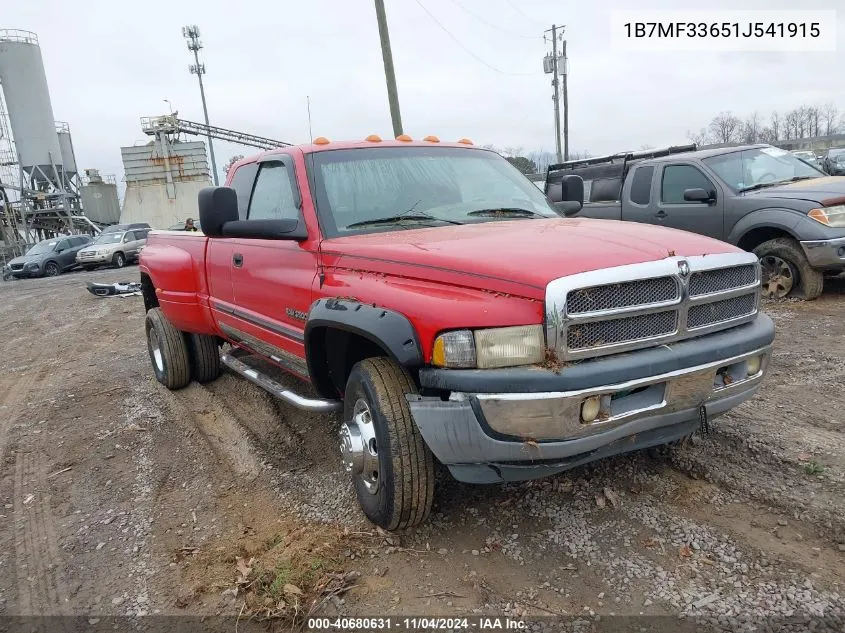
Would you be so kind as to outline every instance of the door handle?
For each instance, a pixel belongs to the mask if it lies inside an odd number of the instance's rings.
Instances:
[[[655,215],[655,217],[659,219],[663,219],[667,217],[667,213],[663,210],[661,208]]]
[[[235,267],[241,267],[243,263],[243,258],[242,254],[238,253],[235,253],[232,260]]]

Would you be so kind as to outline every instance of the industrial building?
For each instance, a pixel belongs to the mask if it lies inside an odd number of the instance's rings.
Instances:
[[[290,145],[285,142],[181,119],[177,114],[141,118],[142,131],[151,138],[149,143],[121,148],[126,186],[122,210],[119,202],[116,178],[112,175],[101,175],[98,169],[79,169],[69,123],[55,120],[42,54],[37,35],[26,30],[0,30],[0,263],[21,254],[36,242],[60,233],[97,233],[105,226],[119,222],[145,222],[158,229],[167,228],[197,214],[197,192],[212,183],[204,141],[187,141],[187,135],[218,139],[261,149],[269,149]]]
[[[112,185],[115,189],[114,197],[106,186],[100,198],[107,200],[93,217],[83,212],[82,191],[87,186],[99,187],[101,183],[84,181],[79,172],[69,123],[55,121],[41,50],[36,33],[18,30],[0,30],[0,179],[0,258],[4,259],[21,253],[30,244],[60,232],[96,232],[118,214],[115,206],[105,209],[105,204],[116,206],[116,184],[102,181],[103,186]]]

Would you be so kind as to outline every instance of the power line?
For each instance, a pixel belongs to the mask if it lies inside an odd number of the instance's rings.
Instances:
[[[518,34],[490,22],[478,15],[456,0],[451,0],[454,4],[476,19],[480,22],[494,29],[511,36],[514,37],[526,39],[538,39],[539,36]]]
[[[516,73],[501,70],[491,65],[482,59],[467,47],[440,22],[419,0],[414,0],[424,11],[452,40],[477,61],[492,70],[503,75],[518,76],[526,76],[533,75],[536,73]]]
[[[519,13],[528,20],[534,24],[538,26],[542,26],[541,23],[535,20],[522,11],[519,7],[510,0],[505,0],[515,11]]]

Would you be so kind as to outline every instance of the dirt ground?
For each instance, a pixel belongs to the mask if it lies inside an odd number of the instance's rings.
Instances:
[[[211,384],[170,393],[153,380],[144,342],[142,298],[95,298],[85,290],[85,281],[135,280],[138,271],[130,269],[0,283],[0,359],[0,615],[144,616],[148,614],[239,615],[345,614],[578,616],[590,621],[598,616],[646,614],[704,616],[729,627],[790,615],[830,616],[841,628],[845,611],[845,390],[845,281],[833,280],[819,301],[771,303],[765,308],[777,323],[776,350],[768,379],[756,398],[714,422],[712,433],[677,449],[631,454],[584,467],[554,478],[516,485],[473,487],[445,479],[438,484],[431,521],[407,535],[380,534],[360,515],[339,459],[335,419],[300,413],[230,373]]]

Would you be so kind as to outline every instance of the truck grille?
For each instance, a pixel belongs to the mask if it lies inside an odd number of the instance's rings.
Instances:
[[[674,278],[667,276],[628,282],[581,288],[570,291],[567,296],[567,310],[569,314],[580,314],[611,309],[644,305],[673,300],[680,297],[680,287]]]
[[[727,290],[755,283],[756,270],[754,265],[749,264],[741,266],[698,272],[691,275],[689,285],[689,295],[694,297]]]
[[[732,253],[684,258],[672,257],[662,260],[577,274],[552,281],[546,289],[546,318],[547,344],[562,360],[592,357],[658,345],[702,335],[748,322],[756,316],[760,291],[759,264],[752,253]]]
[[[747,294],[723,300],[691,306],[688,313],[687,324],[688,330],[726,322],[736,318],[755,314],[757,305],[756,294]]]
[[[662,312],[652,313],[603,321],[593,321],[571,326],[567,332],[569,350],[578,350],[587,349],[634,340],[640,340],[674,333],[677,327],[677,311],[671,310]]]

